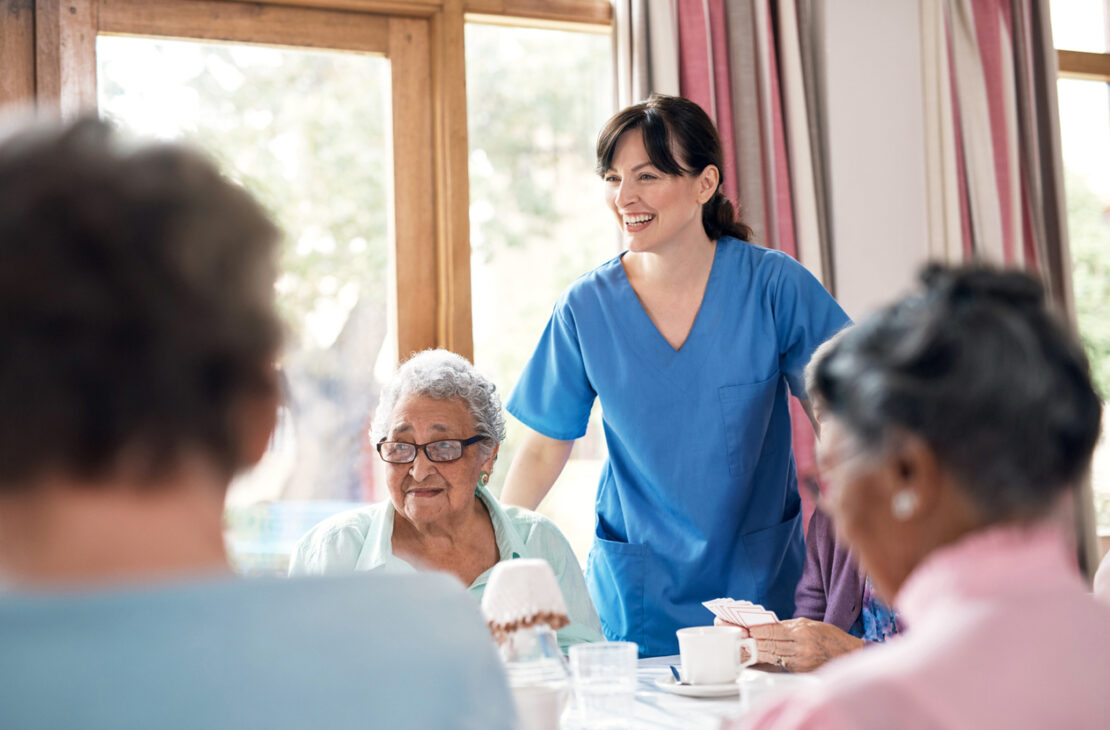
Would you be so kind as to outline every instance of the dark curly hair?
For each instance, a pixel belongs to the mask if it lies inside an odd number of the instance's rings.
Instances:
[[[836,416],[868,451],[879,452],[892,432],[907,432],[925,440],[988,522],[1026,521],[1038,518],[1060,493],[1073,485],[1088,467],[1100,430],[1101,404],[1090,377],[1088,361],[1078,340],[1046,305],[1042,285],[1027,273],[981,266],[953,267],[930,265],[921,274],[925,292],[898,301],[844,332],[817,352],[807,375],[821,409]]]
[[[272,363],[281,342],[281,326],[272,303],[278,230],[248,193],[225,178],[204,156],[173,143],[128,148],[117,142],[109,125],[91,117],[66,126],[37,124],[0,142],[0,397],[0,490],[13,491],[48,473],[91,480],[110,476],[126,462],[149,478],[173,467],[185,451],[200,453],[229,474],[243,464],[235,413],[243,398],[273,387]]]
[[[721,140],[713,122],[699,105],[682,97],[653,94],[647,100],[623,109],[607,121],[599,135],[597,145],[597,173],[602,176],[611,166],[616,146],[621,136],[628,131],[640,129],[651,164],[667,175],[697,175],[709,165],[714,165],[723,176],[723,157]],[[751,228],[739,220],[734,206],[723,193],[719,182],[716,192],[702,207],[702,223],[708,237],[714,241],[726,234],[747,242],[753,237]]]

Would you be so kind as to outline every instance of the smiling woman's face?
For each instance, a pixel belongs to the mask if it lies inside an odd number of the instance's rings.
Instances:
[[[423,449],[419,449],[415,461],[408,464],[386,464],[387,481],[391,499],[397,512],[419,529],[440,524],[445,526],[465,516],[474,503],[476,486],[482,471],[491,471],[494,454],[483,459],[480,443],[465,447],[461,458],[452,462],[430,462]],[[476,435],[474,422],[465,403],[461,399],[441,400],[418,394],[409,394],[400,399],[392,412],[386,440],[418,444],[447,439],[464,440]]]
[[[616,145],[611,165],[603,175],[607,204],[613,212],[624,235],[625,245],[633,252],[658,252],[663,248],[674,243],[707,238],[702,219],[702,206],[711,197],[716,188],[717,175],[715,166],[697,175],[671,175],[662,172],[653,165],[644,144],[642,132],[637,129],[622,134]]]

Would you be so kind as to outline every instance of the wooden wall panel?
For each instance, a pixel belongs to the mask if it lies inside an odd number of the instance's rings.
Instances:
[[[35,91],[34,0],[0,0],[0,105],[23,102],[33,102]]]

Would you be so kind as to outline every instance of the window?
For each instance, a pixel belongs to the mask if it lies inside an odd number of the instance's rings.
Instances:
[[[1105,398],[1110,395],[1110,324],[1104,316],[1110,305],[1110,84],[1110,57],[1107,32],[1109,18],[1106,0],[1054,0],[1051,7],[1054,45],[1058,48],[1060,75],[1058,91],[1073,282],[1078,327],[1088,353],[1098,387]],[[1110,437],[1105,429],[1095,453],[1092,475],[1096,514],[1103,553],[1110,542]]]
[[[389,251],[388,201],[392,194],[389,131],[390,72],[388,59],[375,55],[138,37],[100,36],[97,45],[99,107],[103,115],[142,135],[188,140],[206,149],[265,205],[284,231],[277,295],[288,332],[281,363],[284,397],[280,426],[261,465],[232,484],[226,510],[235,557],[243,570],[284,572],[283,555],[299,536],[324,515],[359,501],[387,497],[364,433],[382,385],[379,373],[387,373],[395,357],[391,349],[386,291]]]
[[[553,30],[470,22],[466,27],[473,325],[476,366],[493,379],[505,400],[536,345],[559,294],[577,277],[618,253],[620,240],[593,167],[597,133],[614,109],[609,34],[588,29]],[[586,436],[577,442],[562,475],[538,509],[562,528],[583,565],[592,540],[596,489],[606,451],[596,404]],[[491,479],[491,488],[498,494],[525,427],[510,417],[507,436]]]
[[[586,37],[601,52],[608,82],[610,4],[604,0],[359,0],[237,2],[230,0],[41,0],[26,8],[18,7],[0,29],[5,59],[0,104],[33,97],[70,115],[101,104],[104,113],[145,134],[193,139],[206,147],[268,206],[287,231],[279,293],[289,323],[292,349],[282,359],[291,399],[262,468],[235,484],[228,501],[232,545],[244,571],[284,571],[284,552],[307,526],[350,501],[384,497],[364,434],[379,385],[398,358],[425,347],[442,346],[473,357],[466,67],[481,60],[465,54],[467,13],[480,22],[531,23],[563,38]],[[579,259],[562,261],[576,275],[597,263],[593,251],[616,243],[575,234],[575,227],[563,228],[566,257],[587,241]],[[533,159],[530,164],[554,164],[559,170],[530,169],[539,191],[579,163],[570,153]],[[587,126],[587,175],[592,137],[609,108],[598,118],[576,117]],[[611,104],[611,94],[597,86],[584,96],[589,103]],[[548,310],[565,282],[551,282],[552,291],[534,295]],[[496,245],[473,257],[484,264],[504,258]],[[539,325],[519,324],[528,334],[525,357],[539,333]],[[552,54],[556,64],[574,64],[567,45]],[[574,207],[561,198],[553,209],[556,218]],[[317,392],[313,407],[305,406],[305,392]],[[499,357],[493,350],[482,349],[488,363]],[[321,425],[311,434],[308,420]]]

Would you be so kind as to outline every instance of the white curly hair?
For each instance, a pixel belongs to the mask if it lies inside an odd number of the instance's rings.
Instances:
[[[383,391],[372,422],[371,433],[375,443],[386,437],[393,410],[403,396],[414,394],[442,400],[462,399],[474,420],[476,433],[487,437],[488,441],[480,442],[479,447],[486,456],[505,439],[505,422],[500,399],[492,382],[477,371],[475,367],[462,356],[444,349],[429,349],[417,353],[399,367]]]

